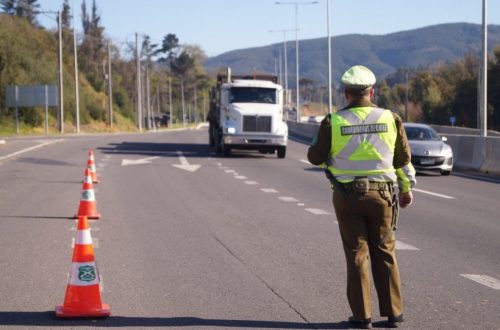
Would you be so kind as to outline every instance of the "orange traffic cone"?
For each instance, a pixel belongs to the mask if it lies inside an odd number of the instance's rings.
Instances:
[[[79,206],[78,213],[74,216],[76,218],[80,216],[85,216],[89,219],[99,219],[100,215],[97,211],[96,205],[95,192],[94,191],[90,171],[87,167],[85,170],[85,177],[83,182],[81,198]]]
[[[90,149],[88,153],[89,157],[87,163],[87,168],[89,168],[91,175],[93,183],[99,183],[99,181],[97,177],[97,175],[94,157],[92,148]]]
[[[107,317],[111,314],[110,307],[102,302],[100,293],[99,276],[95,260],[91,235],[87,219],[87,217],[78,217],[78,225],[72,261],[72,265],[66,291],[63,305],[57,305],[55,311],[57,317],[65,318],[78,317]]]

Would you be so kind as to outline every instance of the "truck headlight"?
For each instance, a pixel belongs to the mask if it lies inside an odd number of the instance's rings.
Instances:
[[[236,129],[233,127],[228,127],[227,129],[227,133],[230,134],[234,134],[236,133]]]

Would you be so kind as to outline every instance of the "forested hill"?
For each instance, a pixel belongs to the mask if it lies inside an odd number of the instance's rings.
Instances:
[[[383,35],[368,35],[354,34],[332,37],[333,76],[335,82],[344,70],[352,65],[361,64],[368,66],[380,77],[384,77],[402,67],[419,67],[457,60],[467,54],[477,54],[481,48],[481,42],[482,38],[481,25],[465,23],[454,23],[430,26],[422,28]],[[271,45],[262,47],[234,50],[206,60],[205,67],[210,71],[214,71],[220,68],[230,66],[235,73],[246,73],[256,71],[275,72],[275,61],[279,56],[279,51],[283,49],[283,42]],[[327,41],[325,37],[317,39],[301,40],[299,45],[300,73],[301,78],[309,78],[321,84],[327,84]],[[295,82],[295,41],[290,39],[287,43],[288,71],[289,82]],[[495,46],[500,46],[500,25],[488,25],[488,48],[491,52]]]

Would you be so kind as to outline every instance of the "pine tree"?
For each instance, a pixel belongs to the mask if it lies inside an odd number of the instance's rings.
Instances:
[[[15,15],[16,13],[16,4],[17,6],[16,0],[0,0],[0,5],[3,12],[9,15]]]

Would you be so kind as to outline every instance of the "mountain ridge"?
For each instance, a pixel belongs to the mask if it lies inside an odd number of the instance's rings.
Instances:
[[[402,67],[424,67],[459,60],[469,53],[479,53],[481,46],[482,34],[481,25],[470,23],[446,23],[381,35],[361,34],[350,34],[332,37],[333,78],[334,83],[338,83],[338,78],[345,69],[356,64],[361,64],[371,68],[378,77],[383,78]],[[234,50],[207,59],[204,64],[207,70],[211,72],[230,66],[234,73],[248,73],[254,71],[275,72],[275,62],[283,48],[283,42],[270,45]],[[300,78],[309,78],[322,85],[326,85],[328,80],[327,45],[326,37],[310,39],[299,40],[299,56]],[[288,81],[293,87],[295,83],[295,41],[287,41],[288,75]],[[500,25],[488,25],[488,48],[490,53],[495,46],[500,45]]]

